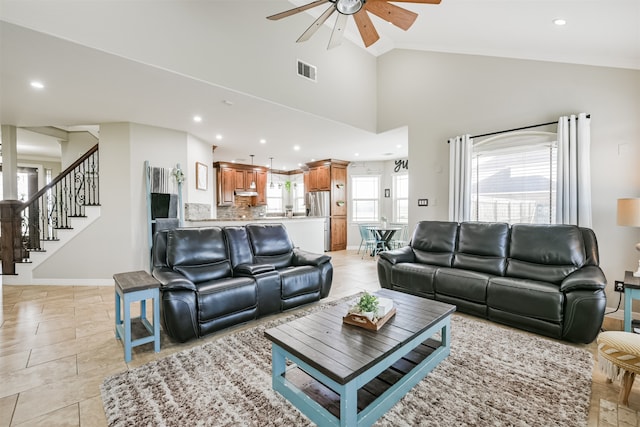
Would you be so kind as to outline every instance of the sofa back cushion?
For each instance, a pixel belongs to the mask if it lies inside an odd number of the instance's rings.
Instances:
[[[155,233],[153,238],[152,255],[152,263],[153,267],[167,267],[167,254],[166,250],[167,242],[167,230],[162,230]]]
[[[414,252],[416,262],[440,266],[450,267],[452,265],[453,255],[455,250],[458,231],[458,224],[454,222],[426,221],[422,221],[417,224],[412,237],[411,246]]]
[[[506,275],[510,276],[554,283],[559,285],[565,277],[584,265],[586,257],[582,232],[577,226],[567,225],[514,224],[511,231],[510,250]]]
[[[503,276],[506,269],[509,243],[509,225],[506,223],[493,223],[472,222],[461,224],[459,230],[458,245],[457,250],[454,256],[453,267],[481,272],[499,276]]]
[[[253,257],[246,228],[242,226],[227,226],[223,228],[224,235],[227,241],[232,268],[242,264],[253,264]]]
[[[204,228],[177,229],[168,231],[167,240],[167,261],[169,266],[193,282],[197,283],[231,276],[231,267],[225,239],[221,227],[208,227]]]
[[[599,266],[599,253],[597,241],[595,234],[592,229],[581,227],[580,229],[582,233],[583,238],[585,247],[585,265]]]
[[[246,228],[254,258],[255,263],[262,264],[269,264],[273,265],[277,268],[283,268],[291,265],[293,256],[293,244],[285,228],[282,224],[248,224]]]

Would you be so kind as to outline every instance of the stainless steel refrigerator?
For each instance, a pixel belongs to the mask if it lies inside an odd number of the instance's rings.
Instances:
[[[308,211],[308,216],[317,217],[322,217],[325,219],[324,224],[324,251],[330,251],[330,191],[315,191],[307,193],[307,198],[306,203]]]

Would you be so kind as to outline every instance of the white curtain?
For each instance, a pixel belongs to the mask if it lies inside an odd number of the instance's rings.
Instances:
[[[558,146],[556,196],[556,223],[563,224],[572,224],[590,228],[592,226],[591,205],[590,152],[590,120],[584,112],[577,115],[559,117],[557,132],[558,136]]]
[[[473,141],[468,133],[467,135],[458,136],[449,140],[450,156],[449,181],[449,220],[458,222],[469,221],[471,213],[471,173],[472,169],[471,164]]]

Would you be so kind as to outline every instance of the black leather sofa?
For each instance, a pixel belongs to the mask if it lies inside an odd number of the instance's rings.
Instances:
[[[152,252],[153,274],[161,283],[161,316],[164,330],[173,339],[180,342],[206,335],[215,331],[265,315],[278,312],[327,297],[332,284],[333,268],[328,255],[310,253],[294,247],[283,224],[252,224],[244,226],[194,228],[182,228],[155,232]]]
[[[590,343],[596,338],[602,324],[606,303],[605,289],[606,279],[599,265],[599,254],[595,235],[591,229],[568,225],[542,225],[469,222],[460,224],[453,222],[423,221],[417,225],[409,246],[380,253],[377,266],[381,287],[405,292],[453,304],[460,311],[551,337],[579,343]]]

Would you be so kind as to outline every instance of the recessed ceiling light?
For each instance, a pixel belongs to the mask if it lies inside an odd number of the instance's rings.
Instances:
[[[301,167],[302,165],[302,163],[298,163],[298,167]]]
[[[359,155],[359,153],[354,153],[354,154],[357,158]]]
[[[38,89],[42,89],[44,88],[44,84],[42,82],[38,81],[31,81],[30,83],[31,87]]]
[[[193,117],[194,122],[200,123],[201,121],[202,123],[202,117],[198,115],[197,115]]]
[[[396,148],[402,148],[402,144],[398,144],[397,143]]]
[[[258,141],[262,144],[265,144],[266,142],[266,140],[265,139],[261,139]]]
[[[565,19],[559,18],[553,19],[553,23],[558,26],[562,26],[566,25],[567,21]]]
[[[300,150],[300,146],[298,145],[294,145],[293,148],[295,151],[299,151]]]
[[[216,140],[220,140],[224,137],[220,134],[216,134],[216,137],[215,135]]]
[[[316,160],[313,158],[311,158],[310,161],[312,161],[312,162]]]

